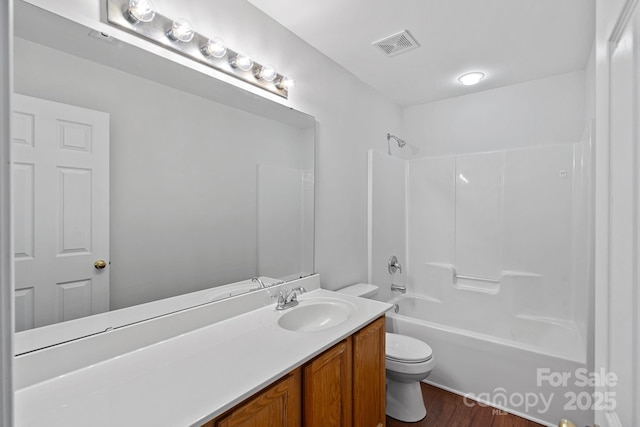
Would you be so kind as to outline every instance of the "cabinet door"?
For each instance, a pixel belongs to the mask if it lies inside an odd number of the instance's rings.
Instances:
[[[303,367],[304,382],[303,391],[304,406],[303,415],[305,427],[350,427],[352,423],[352,351],[351,338],[338,344]]]
[[[301,377],[300,370],[297,370],[279,382],[263,391],[258,393],[244,403],[238,406],[228,414],[214,421],[213,427],[301,427]]]
[[[384,426],[386,421],[385,408],[386,397],[385,344],[385,317],[382,317],[353,335],[353,393],[354,397],[353,422],[353,427],[375,427]]]

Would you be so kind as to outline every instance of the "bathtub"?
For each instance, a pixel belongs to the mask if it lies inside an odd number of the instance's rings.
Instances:
[[[468,405],[489,405],[496,408],[495,413],[499,415],[507,411],[547,426],[557,426],[559,419],[567,418],[579,425],[589,425],[594,421],[591,407],[597,403],[585,359],[586,344],[577,327],[568,322],[555,319],[530,316],[510,316],[500,311],[471,313],[467,310],[461,312],[428,297],[417,295],[405,294],[391,300],[399,310],[387,312],[387,330],[421,339],[432,347],[437,365],[425,382],[464,396],[463,402]]]

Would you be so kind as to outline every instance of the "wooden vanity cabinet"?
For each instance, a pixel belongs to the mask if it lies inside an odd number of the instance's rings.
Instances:
[[[384,427],[386,423],[386,368],[385,363],[386,359],[385,334],[386,330],[385,317],[381,317],[353,335],[353,427]]]
[[[385,317],[382,316],[288,375],[202,427],[294,427],[303,425],[307,427],[384,427],[386,423],[385,408],[386,391],[385,368]]]
[[[353,335],[353,427],[383,427],[386,423],[386,398],[387,392],[386,369],[385,363],[386,359],[385,336],[386,329],[385,318],[382,317]]]
[[[384,427],[386,423],[385,405],[386,397],[385,356],[385,318],[381,317],[316,358],[303,367],[303,418],[305,427]]]
[[[301,381],[301,370],[297,369],[284,378],[253,396],[227,413],[205,425],[202,427],[301,427],[301,397],[300,393]]]
[[[303,417],[305,427],[352,427],[352,339],[349,337],[314,359],[303,367]]]

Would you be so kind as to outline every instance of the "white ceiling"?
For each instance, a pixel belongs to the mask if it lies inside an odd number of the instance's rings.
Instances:
[[[401,106],[409,106],[582,69],[586,66],[593,42],[595,29],[595,0],[248,0],[253,4],[314,47]],[[387,58],[372,43],[406,28],[420,44],[420,48]],[[487,76],[479,85],[471,87],[461,86],[456,79],[463,72],[482,70]]]

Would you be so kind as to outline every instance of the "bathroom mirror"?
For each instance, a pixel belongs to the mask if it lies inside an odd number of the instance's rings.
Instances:
[[[109,277],[108,291],[97,298],[90,279],[49,280],[52,289],[44,302],[28,279],[16,278],[16,331],[20,334],[55,322],[66,321],[104,309],[116,310],[260,277],[269,284],[313,274],[314,118],[229,85],[232,96],[222,95],[211,77],[105,35],[21,1],[15,1],[14,87],[18,106],[35,104],[36,111],[42,99],[46,108],[95,112],[106,120],[108,177],[103,188],[92,192],[83,187],[82,167],[66,167],[52,176],[89,201],[103,196],[108,204],[108,254],[94,253],[83,271],[93,274],[101,265]],[[36,173],[16,149],[19,179],[14,179],[16,199],[16,276],[21,276],[20,263],[38,258],[38,245],[34,243],[43,217],[55,216],[67,208],[58,227],[69,229],[93,222],[86,211],[76,212],[54,200],[48,212],[45,202],[40,201]],[[14,117],[14,143],[43,137],[38,114],[26,111]],[[69,138],[72,149],[79,151],[88,126],[66,117],[62,128],[59,119],[51,137]],[[56,267],[34,263],[31,276],[54,276]],[[71,247],[63,256],[86,250],[80,243],[77,250]],[[195,303],[219,299],[219,295]]]

